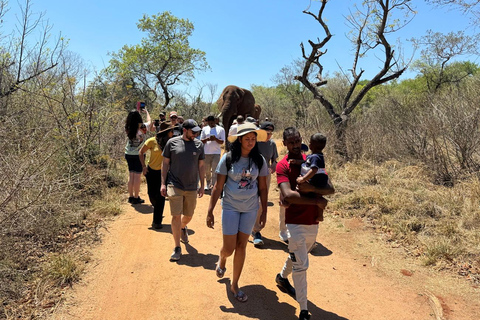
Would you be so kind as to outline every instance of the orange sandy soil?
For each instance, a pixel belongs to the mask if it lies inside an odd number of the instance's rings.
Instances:
[[[265,244],[261,249],[248,244],[246,262],[240,281],[241,289],[250,297],[246,303],[237,302],[229,290],[233,259],[228,259],[226,276],[222,279],[217,279],[214,269],[222,242],[220,217],[222,208],[218,202],[215,212],[216,226],[214,230],[207,228],[205,221],[210,196],[206,195],[198,201],[194,217],[190,225],[190,244],[182,244],[183,256],[177,263],[168,261],[174,245],[171,234],[169,207],[167,200],[164,215],[164,229],[151,230],[152,210],[143,183],[141,197],[147,200],[145,204],[133,206],[126,203],[127,194],[120,195],[125,198],[124,213],[109,224],[103,235],[102,244],[92,249],[92,259],[86,269],[82,280],[65,293],[65,302],[52,314],[51,319],[270,319],[297,319],[299,311],[296,301],[276,287],[275,278],[287,256],[287,246],[278,239],[278,191],[273,184],[270,192],[267,225],[263,231]],[[453,319],[480,319],[480,290],[471,286],[464,279],[423,267],[419,262],[408,257],[402,249],[388,246],[359,219],[344,220],[337,217],[327,208],[325,221],[320,226],[317,240],[319,244],[310,256],[310,267],[308,271],[308,284],[309,309],[313,319],[335,320],[344,319],[360,320]]]

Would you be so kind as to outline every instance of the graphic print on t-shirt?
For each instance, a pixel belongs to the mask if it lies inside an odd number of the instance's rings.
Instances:
[[[245,166],[242,170],[242,173],[241,178],[238,184],[238,189],[251,189],[254,187],[252,183],[252,177],[251,172],[252,168],[245,168]]]

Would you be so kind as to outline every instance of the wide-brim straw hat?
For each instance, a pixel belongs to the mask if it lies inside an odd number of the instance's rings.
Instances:
[[[251,132],[255,132],[257,135],[257,142],[262,142],[267,141],[267,132],[264,130],[257,128],[256,124],[250,123],[245,123],[243,124],[238,125],[236,134],[228,136],[228,140],[231,144],[232,143],[239,137]]]
[[[157,135],[162,134],[166,132],[175,128],[176,127],[178,127],[178,125],[173,126],[170,121],[164,121],[166,122],[161,122],[159,128],[159,132],[158,130]]]

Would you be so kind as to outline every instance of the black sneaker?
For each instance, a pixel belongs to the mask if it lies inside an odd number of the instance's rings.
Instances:
[[[180,260],[181,256],[181,247],[175,247],[173,253],[171,254],[170,261],[176,261]]]
[[[308,310],[302,310],[299,315],[299,320],[309,320],[310,318],[310,314],[309,314]]]
[[[134,204],[133,203],[135,202],[136,198],[134,197],[129,197],[128,199],[128,203]]]
[[[253,244],[256,246],[262,246],[264,244],[261,233],[259,232],[252,232],[253,240]]]
[[[135,204],[142,204],[146,201],[144,200],[139,197],[135,199]]]
[[[182,228],[181,231],[181,242],[185,243],[185,244],[189,242],[188,234],[188,230],[186,226],[184,227],[186,228]]]
[[[164,226],[160,223],[152,223],[151,227],[154,229],[162,229],[163,227]]]
[[[277,274],[276,279],[277,286],[278,286],[281,291],[290,295],[291,296],[295,299],[296,299],[296,295],[295,288],[292,286],[287,278],[282,278],[280,274]]]

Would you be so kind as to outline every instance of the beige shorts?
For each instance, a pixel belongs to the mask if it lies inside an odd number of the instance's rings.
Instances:
[[[174,216],[182,214],[186,216],[193,216],[196,205],[197,197],[197,191],[186,191],[176,188],[172,185],[167,185],[167,193],[170,206],[171,215]]]

